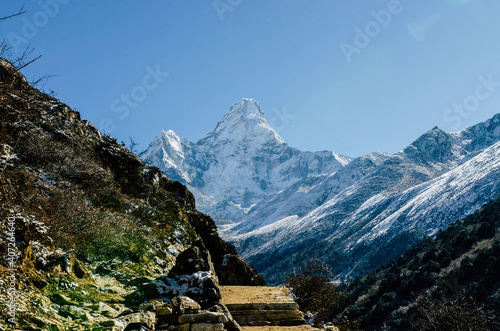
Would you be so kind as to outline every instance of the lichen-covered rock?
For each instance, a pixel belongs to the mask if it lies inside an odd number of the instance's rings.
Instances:
[[[64,317],[70,317],[73,319],[77,319],[82,317],[87,316],[84,311],[84,310],[78,307],[65,305],[66,306],[61,306],[58,311],[59,314]]]
[[[172,308],[173,312],[179,316],[186,314],[195,314],[200,312],[201,311],[201,307],[199,303],[188,297],[184,296],[178,296],[173,298],[170,304],[171,309]]]
[[[192,314],[185,314],[179,317],[179,321],[181,324],[188,323],[225,323],[229,321],[228,317],[225,314],[216,312],[200,312],[202,313]]]
[[[210,253],[208,251],[200,240],[198,240],[189,248],[177,256],[176,262],[174,266],[170,271],[168,275],[172,278],[176,278],[181,277],[184,275],[193,274],[200,271],[210,271],[214,275],[216,275],[211,259]]]
[[[163,309],[167,309],[171,310],[169,302],[160,300],[150,300],[150,301],[140,304],[138,308],[139,308],[140,311],[153,311],[157,312],[162,310]]]
[[[97,314],[110,318],[112,318],[117,317],[120,313],[119,311],[102,302],[99,302],[98,304],[91,306],[92,310]]]
[[[116,320],[112,319],[114,320],[110,320],[102,321],[100,324],[101,326],[106,327],[118,327],[122,329],[125,327],[124,323],[120,321]]]
[[[171,299],[176,296],[185,296],[194,300],[200,304],[202,309],[207,309],[219,303],[221,296],[217,277],[214,270],[210,254],[205,248],[201,241],[197,241],[194,246],[189,248],[178,256],[176,260],[176,264],[169,273],[168,276],[162,276],[149,283],[139,285],[137,290],[133,293],[126,297],[128,301],[134,303],[138,303],[155,299]]]
[[[128,315],[121,316],[115,319],[125,325],[128,325],[132,323],[144,323],[151,327],[153,329],[156,323],[156,317],[155,313],[151,312],[137,312],[139,313],[126,314]]]

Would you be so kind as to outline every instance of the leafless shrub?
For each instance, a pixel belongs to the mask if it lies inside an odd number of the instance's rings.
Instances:
[[[339,307],[344,298],[343,294],[330,282],[331,269],[318,259],[312,258],[300,267],[299,271],[291,274],[285,280],[285,285],[290,291],[299,305],[302,311],[312,313],[314,317],[314,324],[319,325],[326,321],[332,312]]]
[[[492,311],[486,310],[484,304],[476,302],[473,297],[462,295],[451,300],[435,300],[423,299],[418,302],[420,316],[422,316],[424,323],[419,324],[422,330],[445,330],[454,331],[465,330],[486,331],[500,328],[497,314]]]

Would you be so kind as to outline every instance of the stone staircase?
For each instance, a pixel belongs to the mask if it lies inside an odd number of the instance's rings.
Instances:
[[[254,327],[261,326],[293,326],[304,325],[305,321],[302,314],[299,310],[298,306],[287,294],[285,288],[281,287],[251,286],[221,286],[222,300],[238,324],[243,327],[249,326]]]

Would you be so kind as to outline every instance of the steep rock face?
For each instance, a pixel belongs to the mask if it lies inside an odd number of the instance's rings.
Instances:
[[[93,303],[110,299],[120,301],[127,292],[127,285],[138,279],[165,274],[173,267],[177,256],[198,241],[202,243],[213,260],[219,262],[214,267],[215,274],[222,270],[220,280],[229,284],[240,281],[244,284],[262,284],[262,279],[238,254],[234,247],[220,239],[213,221],[196,210],[194,197],[183,184],[171,180],[157,168],[144,166],[141,160],[111,137],[103,135],[89,122],[81,120],[80,114],[58,100],[43,93],[32,87],[10,62],[0,59],[0,151],[2,155],[0,169],[0,203],[1,228],[14,228],[12,235],[19,257],[11,261],[1,260],[0,271],[6,272],[7,262],[15,265],[22,262],[23,267],[17,275],[20,312],[18,322],[21,329],[35,328],[35,324],[50,328],[62,324],[76,328],[83,322],[87,327],[98,326],[106,316],[92,317],[77,307],[80,301]],[[222,262],[228,257],[239,260],[232,271],[240,277],[228,277]],[[52,302],[65,306],[59,311],[43,308]],[[114,314],[126,313],[127,309],[118,306],[107,309]],[[8,311],[2,301],[0,312],[2,323]],[[60,320],[62,314],[66,316],[77,310],[72,320]],[[0,248],[6,253],[8,242],[2,238]],[[0,289],[2,297],[7,296],[6,289],[4,285]],[[100,308],[86,305],[96,313]],[[12,225],[8,227],[7,219],[12,219]],[[86,325],[79,315],[87,319]],[[65,297],[59,294],[64,289]],[[83,297],[80,292],[89,294]]]
[[[216,217],[238,220],[244,216],[248,209],[266,197],[286,188],[307,176],[334,173],[349,163],[350,158],[338,155],[332,152],[302,152],[287,145],[279,135],[270,127],[260,106],[253,99],[244,99],[238,103],[234,104],[214,129],[208,133],[195,143],[180,138],[172,131],[160,133],[140,156],[145,161],[156,165],[165,173],[193,188],[200,209]]]

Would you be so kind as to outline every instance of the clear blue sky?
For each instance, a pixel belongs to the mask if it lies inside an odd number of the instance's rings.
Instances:
[[[447,131],[455,131],[485,120],[500,110],[500,59],[500,0],[430,0],[426,1],[396,0],[229,0],[111,1],[43,0],[27,2],[27,14],[0,23],[0,36],[21,48],[29,43],[42,58],[23,72],[31,79],[46,74],[60,75],[48,81],[45,90],[54,90],[62,101],[81,112],[82,117],[91,121],[118,139],[128,142],[128,137],[133,137],[143,150],[159,131],[171,129],[192,141],[197,141],[203,134],[212,129],[233,103],[244,97],[256,99],[280,134],[290,145],[303,150],[330,150],[355,157],[373,151],[396,153],[422,134],[436,125]],[[0,11],[2,16],[18,11],[22,1],[2,0]],[[133,93],[127,101],[121,96]],[[44,9],[39,4],[52,4]]]

